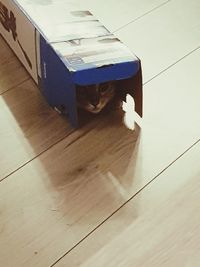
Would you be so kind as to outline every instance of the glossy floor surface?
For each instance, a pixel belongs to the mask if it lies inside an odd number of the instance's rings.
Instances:
[[[137,126],[133,129],[132,113],[126,105],[123,111],[112,112],[105,116],[99,116],[78,130],[71,128],[67,119],[61,116],[48,106],[35,84],[0,36],[0,266],[9,267],[91,267],[138,267],[198,267],[200,260],[200,101],[200,0],[140,0],[127,0],[121,1],[107,0],[104,5],[102,0],[83,0],[80,4],[89,9],[142,60],[144,89],[144,115],[141,125],[141,129]]]

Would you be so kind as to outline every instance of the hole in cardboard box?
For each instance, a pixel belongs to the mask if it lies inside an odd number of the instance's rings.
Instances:
[[[86,111],[93,114],[97,114],[104,110],[106,108],[118,98],[119,98],[118,89],[116,85],[116,81],[110,81],[102,83],[89,85],[79,86],[81,85],[76,85],[76,89],[77,105],[78,108]]]

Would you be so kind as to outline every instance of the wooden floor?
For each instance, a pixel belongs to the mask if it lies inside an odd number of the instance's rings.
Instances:
[[[200,267],[200,0],[194,0],[127,0],[121,1],[107,0],[105,6],[101,0],[82,0],[81,5],[86,6],[142,60],[144,85],[144,116],[140,130],[137,126],[132,131],[128,108],[123,112],[118,111],[91,121],[79,130],[71,129],[67,119],[60,116],[47,105],[35,84],[0,36],[0,198],[0,266],[5,267],[123,267]]]

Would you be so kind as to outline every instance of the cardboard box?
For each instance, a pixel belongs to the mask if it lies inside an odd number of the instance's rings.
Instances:
[[[75,127],[79,126],[77,100],[77,85],[83,86],[102,83],[109,81],[116,81],[120,97],[125,101],[127,92],[134,97],[135,103],[135,110],[142,118],[142,77],[141,64],[139,59],[129,51],[127,47],[103,26],[89,11],[82,9],[71,1],[67,0],[0,0],[0,32],[4,38],[24,65],[38,86],[50,105],[68,114],[71,124]]]

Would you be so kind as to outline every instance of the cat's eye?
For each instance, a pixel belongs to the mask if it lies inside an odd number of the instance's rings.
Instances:
[[[101,86],[99,90],[101,93],[105,93],[107,91],[108,87],[107,85],[102,85],[104,86]]]

